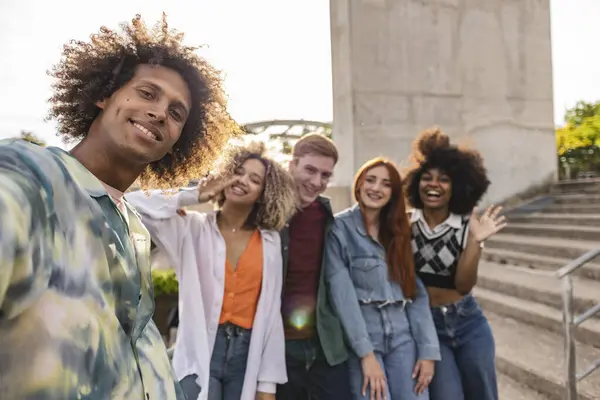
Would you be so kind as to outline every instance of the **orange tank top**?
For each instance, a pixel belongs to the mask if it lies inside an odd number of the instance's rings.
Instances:
[[[237,267],[235,270],[227,259],[225,263],[225,286],[222,310],[219,324],[223,324],[228,322],[243,328],[248,329],[252,328],[262,284],[263,260],[263,253],[262,242],[260,231],[256,230],[252,236],[245,250],[239,259]]]

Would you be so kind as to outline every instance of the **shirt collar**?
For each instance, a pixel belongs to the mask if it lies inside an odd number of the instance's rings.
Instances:
[[[460,229],[462,225],[462,219],[459,214],[450,213],[447,219],[437,226],[447,225],[455,229]],[[421,209],[413,209],[412,211],[410,220],[411,224],[420,221],[426,224],[425,218]]]
[[[361,235],[366,236],[367,236],[367,233],[362,212],[359,205],[357,204],[356,204],[352,206],[351,211],[354,222],[357,230]]]
[[[109,196],[102,182],[97,178],[75,158],[69,153],[58,147],[48,147],[47,149],[59,158],[64,164],[71,175],[78,185],[89,193],[93,197]]]

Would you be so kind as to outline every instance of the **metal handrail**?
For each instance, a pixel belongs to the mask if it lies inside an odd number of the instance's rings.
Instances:
[[[566,379],[566,400],[577,400],[578,396],[577,383],[581,380],[585,378],[600,367],[600,359],[596,360],[593,364],[580,373],[577,373],[576,360],[575,343],[574,339],[576,327],[600,311],[600,303],[592,307],[580,315],[575,317],[573,307],[573,283],[572,274],[588,262],[600,255],[600,247],[588,252],[569,263],[557,271],[557,277],[561,279],[562,283],[563,316],[565,353]]]
[[[596,249],[589,251],[576,259],[572,261],[557,271],[557,275],[560,279],[567,275],[572,273],[599,255],[600,255],[600,247],[596,248]]]

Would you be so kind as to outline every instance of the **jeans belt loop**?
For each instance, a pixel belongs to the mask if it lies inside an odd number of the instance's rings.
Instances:
[[[402,304],[401,310],[403,311],[405,310],[407,305],[410,301],[411,300],[406,301],[408,300],[404,300],[403,299]]]
[[[391,302],[390,300],[389,300],[387,300],[377,305],[378,308],[380,309],[392,303]]]

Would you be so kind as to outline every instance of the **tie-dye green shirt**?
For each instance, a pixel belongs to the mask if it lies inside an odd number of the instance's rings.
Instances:
[[[149,256],[150,239],[137,214],[130,206],[128,224],[98,179],[67,153],[57,148],[44,149],[21,140],[0,141],[0,400],[53,400],[92,399],[161,400],[184,399],[171,367],[162,338],[153,321],[154,303]]]

